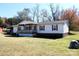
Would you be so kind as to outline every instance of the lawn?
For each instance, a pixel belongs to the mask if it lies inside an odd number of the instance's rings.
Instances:
[[[79,33],[77,32],[73,32],[74,35],[69,35],[63,38],[57,39],[42,38],[38,38],[28,37],[5,37],[7,36],[2,33],[0,33],[0,54],[1,56],[5,55],[9,56],[8,55],[12,56],[16,55],[17,56],[29,56],[27,55],[34,56],[39,55],[39,56],[43,55],[41,56],[50,56],[48,55],[53,56],[79,56],[79,49],[68,49],[69,44],[71,40],[75,39],[79,39]]]

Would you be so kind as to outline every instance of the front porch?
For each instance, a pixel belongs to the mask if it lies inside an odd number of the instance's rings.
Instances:
[[[37,26],[36,24],[20,24],[22,25],[18,25],[17,35],[18,34],[20,36],[32,36],[36,34],[37,32],[37,28],[36,30]]]

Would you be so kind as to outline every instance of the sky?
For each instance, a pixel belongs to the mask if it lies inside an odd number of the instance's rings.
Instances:
[[[25,8],[30,8],[31,9],[37,5],[34,3],[0,3],[0,15],[1,17],[5,17],[9,18],[10,17],[17,16],[17,12],[20,11],[21,11]],[[72,8],[74,4],[75,8],[77,8],[79,11],[79,4],[73,3],[54,3],[54,5],[57,5],[61,8],[59,9],[63,9]],[[45,9],[50,10],[49,5],[49,3],[39,3],[39,8],[41,9]]]

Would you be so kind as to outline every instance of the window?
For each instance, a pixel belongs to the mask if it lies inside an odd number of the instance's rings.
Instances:
[[[26,25],[25,28],[25,30],[32,30],[32,26],[30,25]]]
[[[37,30],[36,24],[34,27],[34,30]]]
[[[52,31],[56,30],[57,32],[58,28],[58,25],[54,24],[53,26],[52,24]]]
[[[45,26],[41,25],[43,26],[39,26],[39,30],[45,30]]]
[[[27,24],[24,28],[25,30],[29,30],[29,26]]]
[[[24,27],[23,26],[19,26],[18,29],[19,30],[24,30]]]

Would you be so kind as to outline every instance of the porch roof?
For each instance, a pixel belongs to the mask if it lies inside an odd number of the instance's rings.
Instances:
[[[21,22],[20,21],[19,25],[24,24],[38,24],[32,21],[27,21],[25,20]]]

